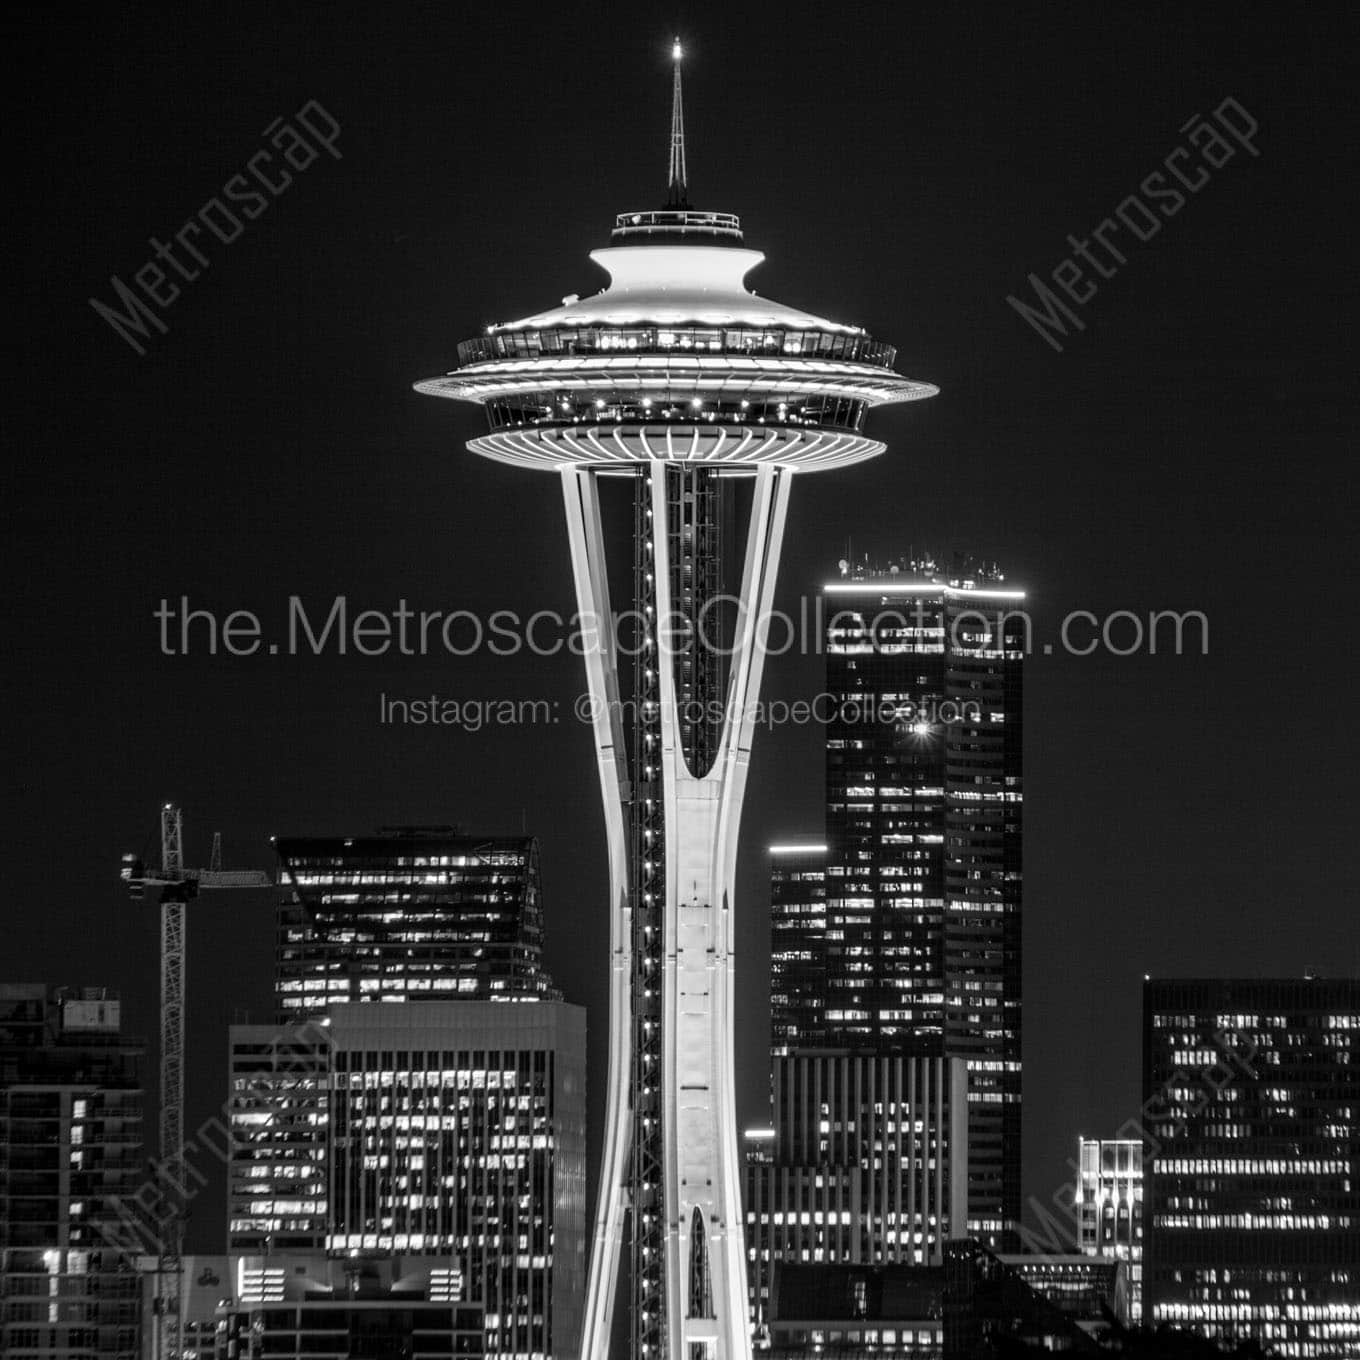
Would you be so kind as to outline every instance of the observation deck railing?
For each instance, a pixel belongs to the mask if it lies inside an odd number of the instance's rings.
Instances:
[[[596,326],[508,329],[465,341],[457,346],[458,367],[501,360],[609,353],[670,354],[690,352],[748,357],[799,357],[859,363],[889,369],[896,359],[895,347],[860,333],[764,328],[697,326]]]

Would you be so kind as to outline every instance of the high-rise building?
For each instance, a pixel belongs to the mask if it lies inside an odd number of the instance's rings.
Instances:
[[[826,844],[774,844],[771,848],[771,944],[770,961],[771,1052],[776,1058],[800,1048],[821,1046],[826,1038],[824,1020],[827,969],[826,914]]]
[[[542,912],[538,842],[532,838],[473,837],[448,828],[402,828],[367,837],[277,840],[282,882],[292,891],[281,901],[277,914],[276,1001],[279,1021],[300,1020],[338,1002],[556,996],[542,965]]]
[[[15,1360],[138,1360],[140,1353],[141,1276],[136,1273],[138,1236],[125,1221],[123,1204],[133,1204],[144,1181],[142,1061],[145,1047],[122,1032],[120,1000],[103,989],[49,989],[45,984],[0,984],[0,1354]]]
[[[1190,1328],[1227,1340],[1255,1340],[1274,1354],[1302,1357],[1360,1357],[1360,980],[1299,979],[1154,979],[1144,984],[1143,1044],[1146,1163],[1144,1321]]]
[[[775,1300],[790,1297],[782,1273],[792,1268],[801,1279],[822,1268],[832,1280],[839,1266],[924,1265],[939,1261],[945,1240],[966,1231],[967,1149],[967,1076],[965,1064],[925,1045],[841,1046],[836,1024],[827,1022],[829,954],[826,889],[826,843],[787,843],[771,845],[771,1127],[747,1132],[745,1199],[749,1298],[753,1335],[762,1349],[787,1347],[790,1330],[776,1325]]]
[[[849,569],[823,590],[830,718],[826,728],[827,840],[824,1042],[870,1052],[901,1050],[965,1057],[969,1070],[968,1233],[993,1246],[1013,1245],[1020,1215],[1021,1027],[1022,660],[1027,642],[1022,591],[1005,587],[996,568],[959,565],[947,571],[919,561]]]
[[[422,393],[481,405],[490,431],[468,445],[473,452],[512,465],[555,473],[563,490],[580,618],[588,622],[585,654],[610,869],[610,1072],[602,1175],[586,1314],[585,1357],[608,1356],[625,1240],[634,1360],[741,1360],[749,1351],[733,1045],[733,922],[738,834],[763,664],[762,626],[769,617],[792,478],[874,457],[885,447],[862,433],[870,407],[930,397],[937,389],[894,373],[895,351],[860,330],[748,292],[743,279],[764,257],[746,248],[736,215],[691,209],[688,200],[677,42],[673,85],[669,196],[663,209],[619,214],[608,247],[591,256],[611,277],[607,289],[498,325],[459,345],[456,370],[416,385]],[[641,621],[630,686],[619,665],[604,530],[605,512],[630,494],[633,558],[631,619]],[[722,612],[725,525],[735,526],[743,566],[728,646],[716,644],[713,623]]]
[[[822,840],[771,846],[771,1007],[775,1097],[771,1138],[752,1143],[746,1185],[752,1316],[759,1336],[780,1262],[938,1262],[944,1239],[968,1235],[999,1248],[1013,1245],[1020,1213],[1020,980],[1022,756],[1021,662],[1027,641],[1022,591],[1006,588],[996,567],[960,564],[949,572],[921,559],[874,568],[846,563],[818,602],[827,655],[826,824]],[[950,1189],[943,1203],[912,1196],[899,1214],[865,1213],[833,1200],[844,1174],[813,1148],[794,1177],[771,1170],[807,1119],[848,1127],[865,1118],[854,1073],[860,1062],[951,1073],[939,1088],[920,1081],[902,1089],[895,1119],[887,1120],[906,1165],[912,1140],[938,1124],[940,1135],[929,1153]],[[813,1095],[784,1075],[792,1061],[833,1062],[844,1076]],[[821,1233],[821,1222],[841,1224],[841,1233]]]
[[[771,1306],[782,1269],[791,1265],[928,1265],[940,1261],[946,1240],[965,1233],[967,1178],[967,1076],[965,1060],[803,1048],[774,1059],[772,1128],[747,1132],[746,1205],[752,1326],[762,1345],[770,1339]]]
[[[303,1024],[277,1026],[233,1025],[229,1032],[229,1077],[228,1120],[232,1135],[228,1173],[227,1249],[234,1254],[262,1255],[325,1250],[330,1223],[331,1191],[330,1129],[333,1046],[328,1013]]]
[[[1139,1139],[1091,1139],[1080,1137],[1078,1151],[1078,1246],[1084,1254],[1128,1261],[1129,1311],[1133,1322],[1141,1321],[1141,1295],[1143,1240],[1143,1145]]]
[[[445,1301],[479,1309],[485,1355],[526,1360],[574,1353],[579,1341],[585,1277],[585,1017],[581,1008],[554,1001],[427,1001],[393,1005],[337,1004],[308,1026],[233,1026],[229,1248],[260,1289],[271,1270],[285,1278],[301,1258],[327,1253],[369,1261],[391,1260],[399,1275],[436,1271]]]
[[[435,1347],[456,1322],[462,1347],[473,1309],[479,1320],[476,1354],[528,1359],[572,1351],[579,1341],[585,1270],[585,1012],[562,1002],[542,964],[542,911],[537,842],[531,838],[481,838],[445,828],[412,828],[366,837],[280,840],[277,844],[287,896],[279,908],[276,969],[277,1025],[232,1027],[228,1246],[234,1272],[249,1278],[254,1306],[276,1293],[272,1281],[305,1274],[309,1282],[284,1330],[335,1325],[339,1313],[319,1311],[331,1288],[313,1266],[328,1253],[364,1263],[369,1312],[395,1326],[383,1309],[424,1294],[426,1304],[459,1304],[457,1316],[426,1318]]]

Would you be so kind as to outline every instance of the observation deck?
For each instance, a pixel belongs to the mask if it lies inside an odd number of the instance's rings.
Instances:
[[[863,331],[762,297],[745,288],[744,278],[765,256],[742,246],[738,217],[685,209],[618,215],[612,240],[630,242],[594,251],[590,258],[610,275],[610,285],[592,297],[567,296],[558,307],[488,328],[486,334],[459,344],[457,369],[414,385],[425,394],[478,403],[487,411],[490,433],[468,444],[477,454],[520,466],[554,468],[569,465],[627,469],[624,465],[656,461],[714,464],[732,474],[769,462],[804,471],[842,466],[876,456],[885,446],[863,435],[864,415],[874,406],[933,397],[939,389],[893,372],[896,350]]]

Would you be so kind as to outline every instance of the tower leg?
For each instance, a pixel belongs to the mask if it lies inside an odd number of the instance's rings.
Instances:
[[[626,811],[627,800],[626,755],[618,686],[617,651],[606,574],[598,489],[595,473],[569,467],[561,472],[573,571],[575,581],[608,850],[610,923],[609,1046],[606,1126],[596,1218],[591,1251],[581,1345],[582,1360],[608,1360],[627,1199],[631,1126],[629,1092],[632,1028],[630,994],[632,933]]]
[[[663,1054],[665,1157],[666,1266],[669,1353],[676,1360],[689,1356],[720,1360],[747,1360],[750,1344],[735,1091],[733,895],[739,826],[764,657],[764,643],[786,513],[790,472],[767,466],[756,474],[721,739],[713,766],[698,777],[689,769],[681,740],[675,676],[668,660],[663,626],[660,653],[663,769],[665,773],[667,876]],[[652,465],[654,544],[658,557],[668,542],[663,464]],[[665,622],[672,612],[667,572],[659,571],[658,617]],[[698,1297],[685,1283],[706,1278],[709,1298]]]
[[[787,468],[762,466],[756,474],[721,732],[712,765],[696,776],[685,757],[675,660],[667,638],[673,611],[671,557],[678,539],[670,530],[666,463],[657,461],[646,469],[651,502],[646,528],[655,592],[655,667],[658,675],[659,751],[664,829],[664,909],[662,921],[661,1098],[664,1325],[657,1360],[750,1360],[750,1343],[733,1050],[734,998],[733,900],[739,827],[764,658],[765,624],[771,610],[791,474]],[[583,1360],[607,1360],[625,1209],[631,1208],[628,1193],[632,1061],[630,871],[627,832],[628,785],[618,696],[617,647],[610,619],[596,474],[572,468],[562,474],[579,609],[586,626],[586,663],[609,847],[611,919],[610,1050],[607,1128],[582,1348]]]

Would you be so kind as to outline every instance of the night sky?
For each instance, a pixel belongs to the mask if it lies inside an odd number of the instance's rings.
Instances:
[[[542,837],[549,965],[569,998],[591,1006],[594,1140],[603,1091],[604,847],[589,732],[568,715],[584,681],[576,657],[162,656],[154,612],[163,596],[219,611],[252,609],[276,630],[294,594],[323,614],[341,593],[354,609],[574,609],[558,485],[463,452],[482,424],[473,408],[416,396],[410,382],[452,368],[458,340],[604,283],[587,259],[621,210],[662,205],[672,31],[685,37],[691,202],[741,214],[748,243],[769,256],[749,284],[779,300],[858,325],[899,346],[898,370],[941,386],[942,396],[871,417],[885,457],[795,485],[778,603],[792,611],[854,549],[893,554],[917,543],[995,558],[1030,592],[1041,644],[1069,610],[1202,610],[1210,620],[1208,656],[1033,656],[1026,668],[1025,1193],[1051,1194],[1079,1132],[1110,1134],[1138,1109],[1141,975],[1356,973],[1360,745],[1354,713],[1356,508],[1346,437],[1354,432],[1356,9],[1346,5],[496,5],[106,7],[35,10],[11,47],[29,89],[10,88],[16,274],[6,511],[8,856],[1,977],[117,987],[139,1032],[155,1035],[156,912],[127,901],[116,880],[121,851],[151,849],[159,802],[184,804],[189,860],[202,864],[220,828],[229,866],[272,867],[269,834],[359,833],[385,823],[445,823]],[[137,356],[87,304],[135,271],[266,142],[265,128],[315,99],[340,123],[339,160],[321,155],[231,245],[204,243],[209,265],[161,315],[169,329]],[[1181,125],[1233,97],[1260,122],[1258,159],[1239,151],[1147,244],[1118,237],[1128,260],[1081,310],[1085,327],[1055,353],[1005,302],[1055,266],[1186,138]],[[765,1115],[767,843],[821,831],[821,731],[790,727],[758,738],[744,828],[739,1053],[748,1120]],[[227,1024],[270,1014],[273,895],[229,893],[191,909],[188,1126],[205,1119],[223,1097]],[[561,704],[560,724],[473,732],[380,725],[379,695],[543,699]],[[823,687],[820,658],[788,655],[767,668],[768,697],[806,698]],[[222,1194],[217,1183],[194,1206],[189,1245],[221,1250]]]

